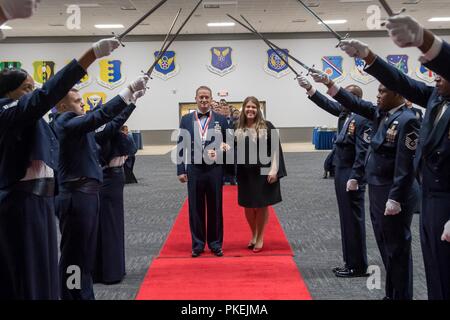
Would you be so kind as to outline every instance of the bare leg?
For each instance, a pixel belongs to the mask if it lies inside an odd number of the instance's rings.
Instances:
[[[244,208],[245,210],[245,215],[250,228],[252,233],[252,240],[250,241],[253,245],[254,244],[256,243],[257,236],[256,221],[256,213],[255,209],[251,208]]]
[[[255,249],[259,249],[263,247],[264,234],[265,228],[267,224],[268,221],[269,213],[268,207],[263,207],[265,208],[261,208],[257,209],[256,220],[257,239],[256,240]]]

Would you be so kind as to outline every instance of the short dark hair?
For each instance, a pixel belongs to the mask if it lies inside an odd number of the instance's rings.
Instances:
[[[209,87],[205,86],[199,86],[201,87],[197,88],[196,92],[196,96],[197,96],[199,91],[202,90],[207,90],[211,93],[210,94],[212,98],[212,91]]]
[[[0,98],[5,97],[5,95],[19,88],[22,84],[27,78],[29,74],[24,69],[16,68],[5,68],[0,73]]]

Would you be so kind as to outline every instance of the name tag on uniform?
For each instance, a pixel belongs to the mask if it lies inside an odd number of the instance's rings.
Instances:
[[[390,128],[387,131],[386,137],[386,141],[389,143],[395,143],[395,140],[398,133],[397,127],[398,125],[398,121],[394,121]]]
[[[4,111],[5,110],[9,109],[18,105],[18,101],[15,101],[11,103],[4,106],[3,107]]]

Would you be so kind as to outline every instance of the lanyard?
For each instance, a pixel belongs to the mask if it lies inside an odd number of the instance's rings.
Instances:
[[[206,140],[207,132],[209,125],[210,122],[212,117],[211,118],[211,113],[210,115],[204,123],[203,125],[198,116],[198,112],[195,112],[196,121],[197,121],[199,128],[199,132],[201,137],[202,143],[202,145],[204,145]]]

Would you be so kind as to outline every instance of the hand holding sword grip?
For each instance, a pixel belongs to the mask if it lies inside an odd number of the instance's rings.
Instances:
[[[103,39],[93,44],[92,47],[93,50],[96,58],[98,59],[103,57],[108,56],[116,49],[120,46],[120,41],[119,41],[115,38],[106,38],[108,39]]]
[[[117,41],[119,41],[119,42],[122,47],[126,47],[125,46],[122,41],[120,35],[116,35],[113,31],[112,34]]]

